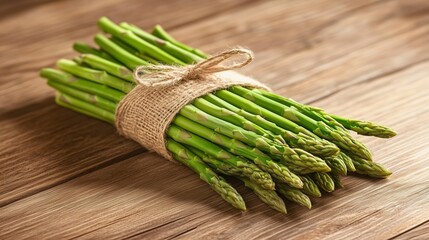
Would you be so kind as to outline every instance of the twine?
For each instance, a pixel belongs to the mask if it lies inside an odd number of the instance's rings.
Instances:
[[[252,62],[254,57],[253,52],[247,49],[241,48],[237,48],[222,52],[198,63],[193,65],[183,66],[161,65],[149,65],[137,67],[133,74],[133,76],[137,83],[150,87],[174,85],[182,81],[203,79],[206,75],[224,71],[237,69],[245,66]],[[242,57],[235,61],[231,60],[235,57]]]

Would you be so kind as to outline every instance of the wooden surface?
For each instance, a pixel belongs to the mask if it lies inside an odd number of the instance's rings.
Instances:
[[[1,1],[0,6],[0,68],[2,75],[0,81],[0,239],[120,239],[124,238],[241,239],[281,238],[310,239],[429,239],[429,165],[427,161],[429,153],[429,74],[429,11],[404,11],[403,5],[397,1],[353,0],[273,1],[174,1],[164,2],[152,0],[123,2],[118,0],[94,1]],[[235,183],[250,209],[244,214],[234,210],[185,167],[170,163],[116,134],[112,126],[56,106],[53,100],[53,92],[38,75],[40,67],[53,66],[57,58],[74,56],[71,46],[75,40],[89,41],[97,31],[96,20],[104,14],[116,21],[129,21],[148,29],[159,22],[180,40],[208,51],[216,51],[239,44],[254,49],[257,59],[244,72],[266,83],[277,92],[341,115],[371,120],[393,127],[400,135],[388,140],[357,136],[372,149],[374,158],[395,172],[388,180],[374,180],[355,176],[345,177],[345,188],[314,200],[314,208],[310,211],[288,202],[288,215],[282,215],[269,209],[247,190]]]

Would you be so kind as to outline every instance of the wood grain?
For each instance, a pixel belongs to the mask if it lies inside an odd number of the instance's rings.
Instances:
[[[31,23],[45,30],[40,33],[30,26],[23,26],[21,32],[22,39],[6,32],[20,27],[20,20],[15,18],[5,19],[8,28],[0,30],[5,32],[5,43],[6,54],[19,56],[9,60],[5,66],[0,66],[5,75],[0,83],[3,97],[9,100],[0,102],[0,109],[3,113],[0,119],[5,119],[0,127],[2,132],[7,132],[4,138],[14,140],[5,142],[4,160],[0,162],[0,169],[5,169],[0,177],[2,188],[0,192],[0,206],[66,181],[83,173],[95,170],[100,166],[125,159],[122,155],[129,156],[129,151],[133,155],[143,152],[138,145],[119,138],[114,134],[114,130],[103,123],[90,121],[88,127],[77,123],[86,117],[76,116],[67,110],[56,107],[52,100],[52,90],[45,85],[38,82],[37,72],[42,67],[52,65],[58,58],[74,56],[70,46],[75,39],[89,40],[97,30],[95,24],[97,18],[89,14],[91,9],[99,11],[105,14],[110,13],[109,9],[117,7],[114,2],[107,2],[102,5],[93,3],[85,8],[73,9],[70,14],[78,18],[81,23],[78,28],[76,23],[68,19],[61,20],[61,25],[52,27],[52,21],[59,22],[63,14],[51,10],[58,7],[57,3],[42,5],[31,11],[24,11],[29,18],[37,13],[47,16]],[[221,49],[228,45],[227,39],[236,43],[244,42],[241,39],[251,39],[244,43],[266,58],[261,64],[257,59],[254,69],[262,69],[251,73],[261,73],[271,74],[270,65],[278,60],[271,50],[258,51],[261,39],[267,39],[267,30],[262,26],[270,26],[273,32],[279,32],[278,39],[283,39],[284,44],[275,48],[285,56],[294,51],[305,50],[306,44],[302,37],[288,29],[299,29],[295,19],[278,21],[274,24],[274,19],[282,19],[283,14],[292,15],[304,12],[307,5],[297,2],[285,5],[278,1],[273,4],[268,2],[257,2],[243,5],[239,11],[232,11],[215,15],[212,11],[218,11],[229,6],[213,9],[212,5],[202,5],[200,12],[213,15],[209,21],[198,21],[187,27],[175,28],[171,26],[173,35],[195,46],[215,50]],[[313,11],[319,18],[315,17],[308,20],[300,20],[307,26],[315,25],[313,31],[318,32],[321,25],[327,27],[330,22],[334,22],[335,16],[344,14],[374,3],[372,0],[359,2],[353,1],[344,5],[336,3],[325,6],[330,1],[323,0],[317,5],[326,7]],[[155,24],[154,16],[163,15],[161,10],[155,13],[150,12],[148,16],[128,21],[139,23],[147,28]],[[38,61],[28,61],[27,56],[21,55],[16,51],[32,51]],[[83,139],[80,127],[87,129],[84,136],[98,136],[94,138],[84,138],[84,143],[89,149],[81,148],[82,143],[75,139]],[[20,175],[10,170],[13,165],[26,166],[27,171],[20,170]],[[37,38],[31,45],[24,45],[21,41],[36,34]],[[169,17],[177,17],[169,14],[160,22],[169,28]],[[259,14],[261,10],[272,13],[269,18]],[[38,152],[46,153],[40,162],[32,160],[40,157]],[[22,134],[23,128],[40,130]],[[258,26],[259,31],[247,30],[249,26]],[[225,39],[216,41],[210,40],[214,35]],[[67,137],[64,141],[58,141],[54,136]],[[240,19],[240,24],[233,23],[228,19]],[[198,36],[205,42],[196,42],[194,36]],[[182,12],[188,12],[188,6],[184,4]],[[59,135],[66,125],[69,130]],[[267,78],[267,84],[276,80],[272,78]],[[59,51],[54,51],[48,46],[54,46]],[[38,142],[38,146],[32,147],[33,141]],[[22,149],[29,149],[26,154],[22,154]],[[105,143],[111,143],[113,147],[106,147]],[[69,146],[63,154],[64,145]],[[234,4],[228,9],[236,9]],[[283,28],[286,23],[291,27]],[[55,119],[58,114],[62,119]],[[47,149],[53,149],[47,154]],[[127,9],[134,5],[127,5]],[[54,139],[40,140],[54,137]],[[13,143],[23,142],[19,145]],[[70,158],[69,153],[74,153]],[[62,7],[68,7],[67,3]],[[44,114],[54,111],[52,114]]]
[[[429,237],[429,221],[427,221],[423,223],[422,224],[408,230],[402,234],[394,238],[394,239],[421,240],[428,239]]]
[[[365,141],[374,152],[375,159],[393,170],[395,174],[388,180],[373,180],[365,178],[349,177],[345,178],[346,188],[314,201],[314,209],[309,211],[292,204],[288,204],[289,214],[284,216],[271,210],[242,188],[239,188],[249,205],[249,212],[243,215],[228,206],[189,170],[177,165],[170,163],[151,153],[146,153],[70,181],[3,207],[0,220],[1,238],[23,238],[37,235],[43,238],[75,237],[88,238],[115,238],[136,237],[167,238],[183,234],[183,238],[193,237],[198,239],[232,237],[239,231],[241,238],[284,237],[310,238],[323,236],[333,238],[371,238],[386,239],[423,222],[429,218],[429,214],[425,210],[429,205],[429,182],[425,177],[428,170],[427,164],[420,160],[428,151],[419,151],[421,146],[413,144],[417,141],[424,141],[429,132],[423,123],[429,121],[429,109],[420,107],[420,101],[428,96],[423,92],[417,94],[428,82],[421,77],[428,74],[429,62],[404,71],[369,83],[362,87],[345,90],[332,97],[333,101],[345,101],[351,105],[366,105],[371,102],[376,102],[374,111],[390,115],[391,125],[399,132],[399,136],[388,144],[383,140]],[[354,108],[339,109],[342,114],[353,114]],[[317,103],[330,108],[331,101],[325,100]],[[383,114],[379,114],[372,116],[379,121],[386,118]],[[380,88],[378,95],[368,90]],[[391,83],[389,87],[381,88],[386,81]],[[403,111],[393,111],[401,106]],[[418,122],[414,117],[419,115]]]
[[[263,238],[328,239],[386,239],[396,236],[400,239],[424,239],[428,231],[429,183],[426,177],[428,169],[425,159],[429,153],[428,130],[424,124],[429,121],[429,80],[428,17],[423,12],[415,16],[403,15],[397,1],[335,1],[329,0],[299,1],[173,1],[168,6],[155,1],[130,1],[125,4],[115,0],[101,1],[41,1],[24,3],[17,1],[0,10],[4,14],[0,18],[0,52],[2,77],[0,81],[0,207],[0,239],[40,238],[45,239],[72,238],[92,239],[153,238],[215,238],[258,239]],[[354,176],[345,178],[346,188],[314,201],[314,209],[309,211],[288,203],[289,214],[285,216],[272,211],[236,182],[238,189],[246,200],[249,210],[246,214],[241,214],[226,204],[188,169],[168,162],[117,135],[111,126],[58,107],[53,103],[52,92],[37,77],[38,68],[53,64],[57,58],[74,56],[70,47],[74,40],[89,41],[96,31],[95,20],[104,14],[118,21],[129,21],[146,28],[160,22],[179,39],[208,51],[217,51],[240,43],[256,51],[257,61],[243,71],[264,81],[279,93],[325,108],[340,115],[368,119],[392,126],[400,134],[392,140],[359,137],[373,150],[375,159],[395,172],[389,180],[377,181]]]

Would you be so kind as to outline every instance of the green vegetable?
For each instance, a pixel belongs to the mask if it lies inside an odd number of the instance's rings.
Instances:
[[[286,98],[270,92],[257,89],[251,91],[253,91],[258,93],[264,96],[287,106],[294,107],[301,112],[314,119],[323,121],[333,127],[347,128],[348,129],[356,132],[362,135],[373,136],[384,138],[389,138],[395,136],[396,134],[393,130],[387,127],[378,125],[371,122],[366,121],[349,119],[341,117],[326,113],[323,109],[317,108],[299,103],[290,98]]]
[[[328,173],[313,173],[312,176],[312,178],[317,185],[323,190],[327,192],[333,192],[335,189],[335,184],[333,180]]]
[[[241,210],[246,210],[245,203],[240,194],[230,185],[222,178],[219,176],[210,168],[197,156],[191,152],[186,150],[183,146],[173,140],[169,139],[167,142],[167,149],[173,153],[176,160],[182,163],[190,168],[194,171],[199,174],[200,178],[211,186],[213,190],[217,192],[222,198],[235,207]]]
[[[319,188],[327,192],[343,187],[340,176],[352,172],[379,178],[390,176],[391,172],[371,160],[370,154],[367,148],[349,134],[347,130],[353,130],[360,134],[384,137],[391,137],[396,134],[389,128],[365,121],[348,119],[327,113],[321,109],[305,105],[264,90],[235,86],[201,96],[182,108],[167,130],[167,148],[175,159],[193,170],[219,194],[228,202],[238,209],[245,210],[245,204],[239,193],[221,177],[217,173],[228,175],[238,178],[264,202],[277,211],[286,212],[285,204],[275,191],[289,199],[311,209],[310,197],[321,197]],[[44,67],[39,74],[48,80],[47,84],[57,91],[56,101],[59,105],[112,124],[115,122],[116,107],[123,97],[135,87],[132,71],[138,66],[152,64],[163,64],[186,65],[204,60],[208,55],[197,49],[192,48],[174,39],[160,26],[156,26],[151,34],[133,25],[126,23],[117,25],[103,16],[98,23],[101,30],[112,35],[108,37],[98,33],[94,39],[100,49],[95,48],[83,43],[75,43],[73,47],[81,55],[70,60],[62,59],[57,62],[58,70]]]
[[[258,198],[272,208],[282,213],[286,213],[286,207],[283,201],[277,194],[275,191],[262,188],[258,185],[250,181],[245,178],[239,178],[240,180],[244,182],[245,186],[253,190],[253,191],[258,197]]]
[[[167,135],[171,138],[180,143],[188,145],[201,151],[210,156],[223,161],[225,163],[229,164],[233,167],[241,169],[243,175],[256,182],[266,189],[274,189],[274,183],[272,180],[270,175],[260,170],[256,165],[252,164],[245,160],[237,157],[226,151],[216,144],[206,140],[173,124],[167,129]]]
[[[306,207],[311,210],[312,206],[311,201],[309,197],[300,190],[278,182],[277,187],[279,193],[287,199],[291,201],[295,202],[302,206]]]

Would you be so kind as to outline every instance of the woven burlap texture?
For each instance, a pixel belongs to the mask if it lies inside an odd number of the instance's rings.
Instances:
[[[192,102],[194,99],[220,89],[225,89],[231,86],[238,85],[264,89],[268,89],[265,85],[252,78],[245,76],[234,71],[224,71],[220,72],[193,76],[194,79],[190,80],[177,82],[169,85],[160,85],[156,87],[139,84],[129,93],[124,97],[118,105],[116,112],[116,126],[120,134],[139,143],[147,149],[156,152],[168,160],[174,160],[166,148],[166,130],[182,107]]]

